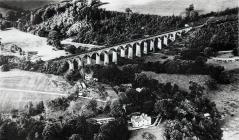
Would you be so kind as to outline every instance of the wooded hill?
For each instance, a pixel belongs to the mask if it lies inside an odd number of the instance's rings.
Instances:
[[[145,37],[151,35],[158,34],[162,32],[182,27],[186,24],[190,24],[191,26],[203,24],[210,18],[214,17],[218,17],[228,15],[237,15],[238,11],[238,8],[230,9],[220,12],[214,12],[204,15],[199,15],[194,9],[193,5],[189,6],[189,8],[186,8],[186,17],[174,16],[170,16],[148,15],[136,13],[132,12],[131,9],[128,9],[124,12],[108,11],[99,7],[104,4],[97,0],[95,0],[91,3],[87,3],[82,0],[82,2],[65,1],[55,4],[51,4],[34,10],[30,12],[26,12],[18,25],[19,29],[44,37],[48,37],[49,31],[56,31],[61,35],[61,39],[66,38],[73,38],[75,42],[87,43],[101,45],[112,45],[125,42],[134,39]]]

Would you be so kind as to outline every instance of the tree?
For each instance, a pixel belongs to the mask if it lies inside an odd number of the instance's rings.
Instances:
[[[147,140],[155,140],[156,138],[156,136],[148,132],[144,132],[142,135],[143,138]]]
[[[44,140],[59,140],[60,138],[60,134],[62,130],[62,129],[59,123],[54,123],[50,122],[46,124],[45,128],[44,128],[42,133],[43,137]]]
[[[135,76],[134,87],[143,87],[147,85],[145,84],[147,84],[149,80],[146,74],[142,73],[137,74]]]
[[[48,102],[47,103],[47,107],[53,111],[65,111],[68,106],[69,108],[69,100],[65,97],[60,97],[62,98],[57,98]]]
[[[45,106],[44,108],[44,103],[45,102],[41,101],[36,105],[36,114],[42,114],[40,113],[44,112],[45,108],[44,110]]]
[[[2,13],[0,13],[0,19],[4,18],[3,17]]]
[[[130,8],[126,8],[125,11],[128,15],[129,14],[133,13],[133,12]]]
[[[164,134],[167,140],[179,140],[183,139],[183,132],[182,134],[181,130],[183,127],[181,123],[177,120],[170,120],[166,122],[165,131],[165,133]]]
[[[86,136],[87,125],[86,118],[82,116],[78,116],[80,117],[76,117],[70,118],[68,121],[67,119],[62,129],[62,133],[61,133],[64,138],[72,137],[73,135],[77,134],[83,138]],[[73,137],[77,137],[79,136],[75,136]]]
[[[155,113],[159,114],[157,113],[161,114],[162,117],[169,119],[171,119],[175,117],[175,113],[174,111],[176,104],[172,99],[161,99],[163,100],[158,100],[155,104],[155,105],[154,109]]]
[[[138,92],[134,89],[129,89],[126,91],[126,95],[128,99],[130,102],[131,103],[135,104],[135,105],[139,104],[139,92]]]
[[[31,128],[28,132],[26,139],[29,140],[43,140],[43,138],[42,133],[45,126],[45,123],[40,121],[39,122],[35,122]]]
[[[16,21],[17,19],[16,13],[13,11],[11,10],[7,12],[6,15],[6,19],[10,21]]]
[[[127,123],[124,118],[119,118],[114,121],[112,121],[103,125],[100,127],[100,131],[97,137],[97,140],[124,140],[128,139],[128,134]]]
[[[29,115],[33,115],[35,111],[34,107],[32,102],[30,100],[30,103],[29,101],[25,107],[26,113]]]
[[[234,56],[239,56],[239,47],[235,47],[237,48],[234,48],[232,53],[233,53]]]
[[[11,121],[5,121],[0,127],[0,140],[14,140],[18,139],[18,134],[17,136],[18,132],[18,128],[16,123]]]
[[[206,47],[203,52],[205,56],[209,57],[213,55],[214,55],[214,51],[213,48],[207,47]]]
[[[10,70],[10,69],[8,64],[5,64],[1,66],[1,70],[2,72],[6,72]]]
[[[54,8],[48,7],[47,9],[46,7],[44,14],[43,12],[42,18],[44,21],[48,19],[54,15],[55,13],[56,15],[56,12]]]
[[[97,109],[97,101],[95,100],[90,100],[86,106],[87,109],[92,109],[90,110],[96,111]]]
[[[66,45],[64,48],[64,50],[71,53],[71,54],[75,54],[76,53],[76,49],[78,49],[73,45]]]
[[[110,106],[111,109],[110,114],[110,115],[117,118],[120,117],[124,116],[125,114],[124,109],[123,111],[123,106],[120,102],[119,100],[116,100],[112,101],[112,102]]]
[[[59,32],[54,30],[53,30],[49,32],[48,36],[48,40],[47,41],[49,45],[52,45],[58,49],[62,49],[61,43],[60,40],[61,36]]]

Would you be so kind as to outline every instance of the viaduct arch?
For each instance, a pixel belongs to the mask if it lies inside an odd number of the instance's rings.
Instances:
[[[161,50],[163,46],[168,46],[169,42],[174,42],[177,38],[177,36],[181,36],[184,32],[186,33],[192,29],[192,27],[186,27],[188,28],[184,28],[176,30],[163,33],[159,35],[153,36],[146,38],[133,41],[109,47],[94,51],[85,53],[83,54],[70,56],[59,60],[54,60],[57,61],[63,61],[68,63],[69,65],[69,70],[73,70],[77,67],[81,67],[85,65],[90,65],[94,64],[103,65],[108,65],[109,63],[113,63],[117,64],[119,56],[120,57],[131,59],[133,59],[135,55],[137,57],[142,57],[142,55],[146,55],[150,52],[154,52],[157,49]],[[76,63],[77,66],[73,65]]]

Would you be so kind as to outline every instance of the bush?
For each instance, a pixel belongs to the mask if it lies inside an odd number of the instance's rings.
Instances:
[[[47,107],[53,111],[65,111],[68,106],[69,108],[70,100],[69,102],[68,98],[62,97],[60,98],[59,98],[52,100],[47,103]]]
[[[58,49],[62,49],[62,46],[60,41],[61,37],[60,33],[54,30],[53,30],[49,32],[47,42],[49,45],[52,45]]]
[[[144,132],[142,135],[142,138],[145,140],[155,140],[156,138],[156,136],[148,132]]]
[[[62,50],[62,48],[61,41],[59,40],[53,40],[52,44],[53,46],[54,47],[60,50]]]
[[[136,87],[143,87],[147,85],[145,84],[147,84],[149,79],[148,79],[147,75],[143,73],[140,73],[135,75],[135,78],[133,86],[134,87],[138,88]]]
[[[1,66],[1,70],[2,72],[6,72],[10,70],[10,68],[8,64],[5,64]]]
[[[0,24],[0,30],[5,30],[6,28],[10,28],[12,26],[11,23],[12,22],[6,21],[5,20],[1,22],[3,23]]]
[[[48,32],[44,29],[40,29],[37,33],[38,36],[43,37],[47,37],[49,33],[50,32]]]
[[[199,56],[201,56],[201,50],[199,49],[186,49],[188,50],[183,50],[181,53],[181,55],[182,59],[189,60],[194,60]]]
[[[219,83],[222,84],[230,84],[232,82],[233,78],[232,73],[228,72],[230,71],[225,71],[225,70],[223,66],[212,65],[208,65],[208,69],[207,67],[209,75]]]
[[[65,72],[64,78],[71,82],[74,81],[76,81],[80,79],[81,77],[82,79],[81,73],[77,70],[75,71],[72,70],[68,71],[66,74]]]
[[[210,90],[217,90],[218,89],[217,82],[214,80],[209,80],[205,82],[205,86],[206,84],[208,88]]]
[[[71,54],[75,54],[76,53],[76,49],[78,49],[73,45],[66,45],[64,48],[65,51],[71,53]]]
[[[60,33],[54,30],[53,30],[49,32],[48,37],[49,39],[56,40],[60,39]]]
[[[213,48],[207,47],[203,50],[205,51],[203,52],[205,56],[209,57],[213,55],[214,55],[214,51]]]
[[[239,48],[237,47],[238,48],[234,48],[232,53],[233,53],[234,56],[239,56]]]
[[[227,71],[222,71],[224,72],[221,72],[218,78],[218,82],[222,84],[230,84],[232,82],[232,78],[233,78],[231,73]]]

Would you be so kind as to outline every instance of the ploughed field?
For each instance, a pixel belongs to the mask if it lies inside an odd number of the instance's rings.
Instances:
[[[0,112],[5,112],[9,111],[13,109],[18,109],[20,110],[24,108],[25,104],[31,101],[33,104],[41,101],[45,101],[53,99],[61,96],[65,96],[67,93],[66,91],[72,87],[61,77],[32,72],[23,71],[19,70],[11,70],[13,71],[5,72],[0,72]]]

